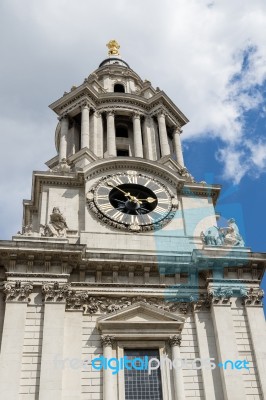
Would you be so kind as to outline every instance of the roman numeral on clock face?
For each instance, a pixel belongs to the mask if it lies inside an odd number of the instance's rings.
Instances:
[[[138,177],[135,175],[131,175],[133,176],[128,176],[127,179],[129,183],[136,184],[138,183]]]
[[[152,211],[159,214],[165,214],[167,212],[167,208],[163,208],[163,207],[158,206]]]
[[[108,195],[97,195],[97,200],[103,200],[107,201],[108,199]]]
[[[112,187],[110,186],[115,186],[120,185],[124,183],[121,179],[120,177],[116,176],[117,177],[113,177],[109,179],[106,183],[107,186]]]
[[[109,202],[107,203],[101,204],[100,206],[102,211],[107,212],[114,210],[114,208]]]
[[[154,191],[155,194],[163,193],[166,191],[162,188],[159,188],[155,190]]]
[[[122,222],[122,221],[124,218],[124,214],[122,212],[119,211],[115,212],[115,213],[111,215],[109,214],[111,217],[112,219],[113,217],[116,221],[121,222]]]

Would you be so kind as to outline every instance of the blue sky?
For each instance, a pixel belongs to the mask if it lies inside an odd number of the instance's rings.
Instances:
[[[21,228],[22,210],[22,198],[30,198],[32,170],[46,170],[44,163],[55,155],[54,136],[57,118],[47,107],[73,85],[79,85],[99,64],[106,56],[107,52],[105,45],[109,39],[117,39],[121,45],[121,55],[142,78],[150,80],[153,86],[164,90],[191,121],[184,128],[182,136],[186,165],[197,180],[210,180],[223,185],[223,192],[218,206],[241,210],[246,245],[258,252],[266,252],[265,234],[266,218],[265,207],[266,201],[266,137],[265,133],[266,49],[265,35],[266,17],[266,0],[173,0],[136,0],[132,1],[114,0],[111,7],[109,0],[79,0],[78,4],[71,0],[2,0],[0,6],[0,34],[3,39],[0,45],[1,56],[0,71],[0,239],[8,239]]]

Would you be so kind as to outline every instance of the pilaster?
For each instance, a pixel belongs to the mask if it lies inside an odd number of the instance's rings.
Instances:
[[[112,370],[109,368],[107,368],[103,370],[103,400],[116,399],[117,399],[117,379],[116,375],[112,375]],[[103,356],[107,359],[109,359],[113,357],[113,351],[114,337],[109,335],[101,335],[101,340],[103,348]]]
[[[81,375],[82,367],[79,361],[82,360],[82,310],[77,310],[65,313],[65,320],[64,343],[64,359],[70,360],[63,370],[63,384],[62,399],[67,400],[81,400],[82,396],[81,379]]]
[[[210,310],[204,309],[204,306],[197,304],[194,309],[194,318],[195,322],[197,339],[199,350],[199,357],[201,360],[215,358],[217,361],[217,353],[214,333],[213,324],[211,318]],[[205,398],[205,400],[224,400],[220,374],[218,368],[212,370],[203,366],[201,370],[202,375]]]
[[[223,363],[228,360],[232,360],[234,362],[240,360],[235,337],[230,301],[221,299],[220,302],[212,302],[211,311],[215,332],[216,343],[219,360],[219,363]],[[221,367],[220,370],[224,396],[224,400],[241,400],[245,399],[245,394],[243,377],[241,371],[237,369],[232,369],[229,365],[228,368]]]
[[[23,284],[17,281],[16,284],[6,283],[5,286],[4,291],[6,298],[5,316],[4,321],[2,339],[2,344],[0,358],[0,386],[1,398],[8,400],[17,400],[20,392],[20,380],[23,350],[23,349],[26,315],[27,309],[28,297],[34,288],[29,284]]]
[[[266,400],[266,339],[265,318],[263,309],[262,304],[263,291],[259,290],[257,296],[252,296],[255,297],[251,300],[250,298],[245,301],[245,305],[247,316],[248,323],[252,345],[257,366],[257,373],[259,378],[261,389],[262,395]]]
[[[63,373],[63,366],[61,361],[64,359],[64,328],[65,306],[65,298],[68,291],[68,285],[60,286],[57,282],[54,285],[44,284],[42,289],[45,301],[44,312],[43,341],[42,347],[41,368],[40,383],[39,400],[50,400],[52,399],[63,400],[63,387],[62,383]]]
[[[182,369],[180,368],[173,368],[174,386],[175,389],[174,394],[174,400],[185,400],[185,395],[183,377]],[[181,336],[179,333],[178,335],[174,335],[170,336],[169,341],[170,346],[172,351],[172,362],[174,362],[174,360],[179,360],[181,359],[180,350],[181,340]]]

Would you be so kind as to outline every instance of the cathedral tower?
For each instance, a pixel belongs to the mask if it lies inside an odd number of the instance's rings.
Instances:
[[[265,325],[262,304],[263,293],[259,286],[265,267],[265,254],[252,252],[245,245],[233,216],[228,216],[228,226],[218,227],[215,207],[221,186],[196,181],[185,166],[180,137],[187,118],[164,92],[139,77],[120,56],[118,43],[112,39],[108,44],[108,57],[78,87],[74,86],[50,106],[59,119],[55,132],[56,156],[47,162],[48,171],[33,173],[32,198],[23,202],[23,230],[9,241],[0,241],[1,296],[0,301],[0,395],[5,400],[148,400],[221,400],[266,399]]]

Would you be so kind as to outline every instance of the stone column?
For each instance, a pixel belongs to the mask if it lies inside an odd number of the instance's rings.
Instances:
[[[134,153],[135,157],[139,157],[143,158],[143,152],[142,141],[141,128],[140,115],[137,113],[136,112],[133,116],[133,125],[134,143]]]
[[[81,127],[81,149],[85,147],[89,148],[90,144],[90,123],[89,119],[90,109],[89,105],[86,103],[85,103],[82,108]]]
[[[177,161],[183,168],[184,166],[184,162],[181,143],[181,137],[180,139],[181,132],[180,127],[177,126],[174,130],[173,135],[173,142],[174,152],[176,155]]]
[[[180,368],[174,368],[173,366],[172,373],[173,371],[174,381],[174,389],[175,387],[174,396],[174,400],[185,400],[185,395],[182,369]],[[181,359],[180,352],[181,339],[181,335],[172,335],[174,336],[170,336],[169,341],[172,351],[172,362],[176,359]],[[178,362],[177,365],[178,367]]]
[[[167,132],[166,127],[165,116],[163,112],[160,112],[157,117],[158,118],[159,132],[160,141],[161,153],[162,157],[168,155],[170,155],[170,148],[169,146]]]
[[[240,359],[238,352],[235,336],[230,302],[222,303],[223,299],[220,299],[220,303],[213,304],[211,311],[215,331],[216,345],[219,359],[218,362],[223,363],[228,360],[236,361]],[[232,369],[229,365],[226,369],[220,367],[221,378],[223,387],[224,397],[225,400],[242,400],[246,398],[243,377],[241,371],[236,369]]]
[[[103,400],[117,399],[117,377],[116,375],[112,375],[112,370],[108,368],[103,370]],[[114,340],[114,337],[107,335],[102,335],[101,338],[103,349],[103,356],[108,359],[112,358],[113,357],[113,353],[112,348]]]
[[[62,117],[60,121],[61,127],[60,143],[59,150],[59,162],[63,161],[62,160],[67,158],[67,139],[69,120],[68,122],[68,118],[66,115]]]
[[[52,399],[63,400],[62,390],[63,392],[62,381],[64,368],[69,368],[64,362],[64,328],[65,306],[65,301],[63,295],[62,289],[60,289],[58,284],[55,284],[53,288],[51,285],[43,285],[43,291],[45,294],[44,319],[42,348],[40,381],[39,400],[50,400]]]
[[[98,120],[97,125],[97,150],[96,155],[101,158],[103,158],[103,127],[102,114],[99,112],[97,112],[95,113]]]
[[[18,286],[13,284],[7,283],[4,290],[6,297],[6,302],[5,313],[2,337],[2,344],[0,358],[0,387],[1,399],[10,400],[18,400],[20,389],[20,381],[22,361],[27,307],[28,297],[32,290],[32,286],[28,284]]]
[[[262,395],[266,400],[266,348],[265,350],[266,340],[265,319],[262,305],[259,306],[246,304],[246,309],[248,324],[250,332],[251,341],[253,346],[254,354],[257,366],[257,373],[259,378],[261,389]]]
[[[114,112],[112,111],[107,113],[107,148],[108,156],[111,157],[115,157],[117,153],[116,152],[116,143],[115,126],[115,122],[114,117],[115,119]]]
[[[152,121],[150,116],[147,116],[145,119],[143,129],[144,148],[144,157],[150,160],[153,160],[152,144],[151,137],[151,129]]]

